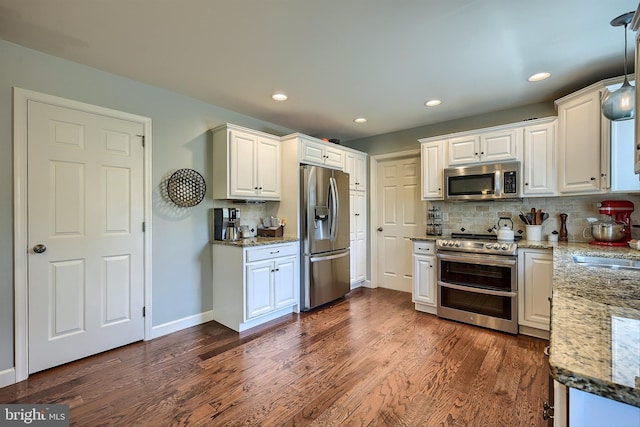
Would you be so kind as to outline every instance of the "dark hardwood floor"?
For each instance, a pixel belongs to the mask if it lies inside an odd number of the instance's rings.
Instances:
[[[26,381],[0,389],[0,403],[69,403],[72,425],[163,426],[175,425],[242,426],[544,426],[541,407],[547,391],[548,370],[543,351],[546,341],[523,336],[514,336],[441,319],[414,310],[410,294],[383,289],[356,289],[344,299],[315,311],[287,317],[239,335],[214,321],[147,342],[137,343],[33,375]]]

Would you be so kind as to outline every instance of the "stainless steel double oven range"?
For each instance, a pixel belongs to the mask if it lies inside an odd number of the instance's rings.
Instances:
[[[449,238],[436,240],[438,267],[437,296],[438,300],[437,309],[437,316],[515,334],[518,334],[517,295],[517,242],[498,242],[495,235],[475,234],[454,234]]]

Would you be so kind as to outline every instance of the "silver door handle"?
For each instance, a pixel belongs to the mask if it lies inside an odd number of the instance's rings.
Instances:
[[[42,244],[36,244],[33,248],[33,252],[38,254],[43,253],[47,250],[46,246]]]
[[[380,232],[384,230],[383,229],[382,227],[378,227],[377,230],[378,231]]]

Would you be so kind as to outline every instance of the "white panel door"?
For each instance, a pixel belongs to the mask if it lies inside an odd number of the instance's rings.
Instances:
[[[265,197],[280,198],[281,192],[281,185],[280,180],[281,174],[280,157],[280,145],[279,140],[272,140],[263,138],[258,140],[256,161],[257,171],[258,196]]]
[[[142,226],[144,217],[142,124],[29,100],[28,107],[28,148],[29,332],[29,373],[35,372],[142,339],[144,335],[143,312],[144,273],[143,266],[144,244]]]
[[[275,271],[274,263],[271,259],[246,265],[246,313],[245,320],[247,320],[272,311],[274,307],[273,294],[273,274]]]
[[[421,202],[419,190],[419,176],[420,164],[418,156],[405,159],[382,161],[378,163],[377,178],[377,218],[378,222],[377,243],[378,252],[377,257],[377,274],[378,286],[412,293],[412,276],[413,272],[412,257],[412,243],[410,238],[418,235]]]
[[[235,131],[230,132],[230,143],[229,148],[230,152],[229,161],[229,191],[232,196],[243,197],[255,197],[257,194],[257,179],[255,175],[257,162],[256,155],[257,138],[253,135]]]

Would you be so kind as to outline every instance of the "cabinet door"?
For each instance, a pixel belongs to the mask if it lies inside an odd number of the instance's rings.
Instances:
[[[504,160],[513,160],[517,159],[517,148],[521,133],[521,129],[511,129],[480,134],[480,160],[484,162],[490,162]]]
[[[518,259],[520,263],[522,274],[519,286],[519,324],[536,328],[548,331],[550,327],[550,304],[549,297],[551,297],[553,266],[553,259],[552,254],[547,251],[536,251],[523,249],[519,253]]]
[[[469,136],[460,137],[449,139],[448,148],[449,157],[448,158],[448,165],[466,164],[478,162],[479,156],[479,135],[471,135]]]
[[[354,198],[356,210],[355,215],[355,242],[356,252],[355,273],[354,277],[356,282],[364,281],[366,277],[366,238],[367,234],[366,229],[367,222],[366,199],[366,193],[361,191],[357,191]]]
[[[251,134],[248,134],[233,130],[229,134],[229,195],[237,197],[255,197],[257,193],[257,186],[255,173],[257,162],[256,155],[257,137]]]
[[[443,199],[443,178],[444,156],[444,146],[447,141],[433,141],[435,142],[422,143],[421,148],[422,186],[422,199]]]
[[[554,195],[556,186],[555,145],[555,120],[553,123],[543,124],[533,126],[525,127],[524,132],[524,164],[523,168],[524,180],[524,188],[523,190],[525,195]]]
[[[599,188],[601,145],[600,125],[601,121],[600,100],[600,91],[594,91],[580,96],[558,105],[558,145],[559,163],[558,167],[559,191],[563,193],[577,193],[598,192]]]
[[[437,296],[436,291],[436,277],[435,256],[414,255],[413,301],[432,306],[436,306],[436,300]]]
[[[280,179],[281,175],[280,162],[280,148],[279,141],[262,138],[257,142],[257,178],[258,196],[265,198],[279,199],[281,195],[281,184]]]
[[[344,161],[345,163],[344,156],[344,151],[339,148],[334,148],[329,145],[324,148],[324,164],[329,167],[337,169],[343,170],[345,166]]]
[[[319,165],[323,165],[325,161],[324,147],[318,143],[317,143],[303,139],[301,141],[301,162]]]
[[[296,277],[296,272],[298,272],[296,257],[276,259],[275,264],[274,300],[276,309],[296,304],[296,286],[297,282]]]
[[[245,320],[267,313],[273,310],[274,306],[273,298],[273,279],[274,265],[273,261],[263,261],[246,265],[246,313]]]
[[[354,153],[348,152],[345,155],[345,172],[349,173],[350,190],[358,190],[362,191],[366,190],[366,168],[365,170],[366,155],[362,155]]]

